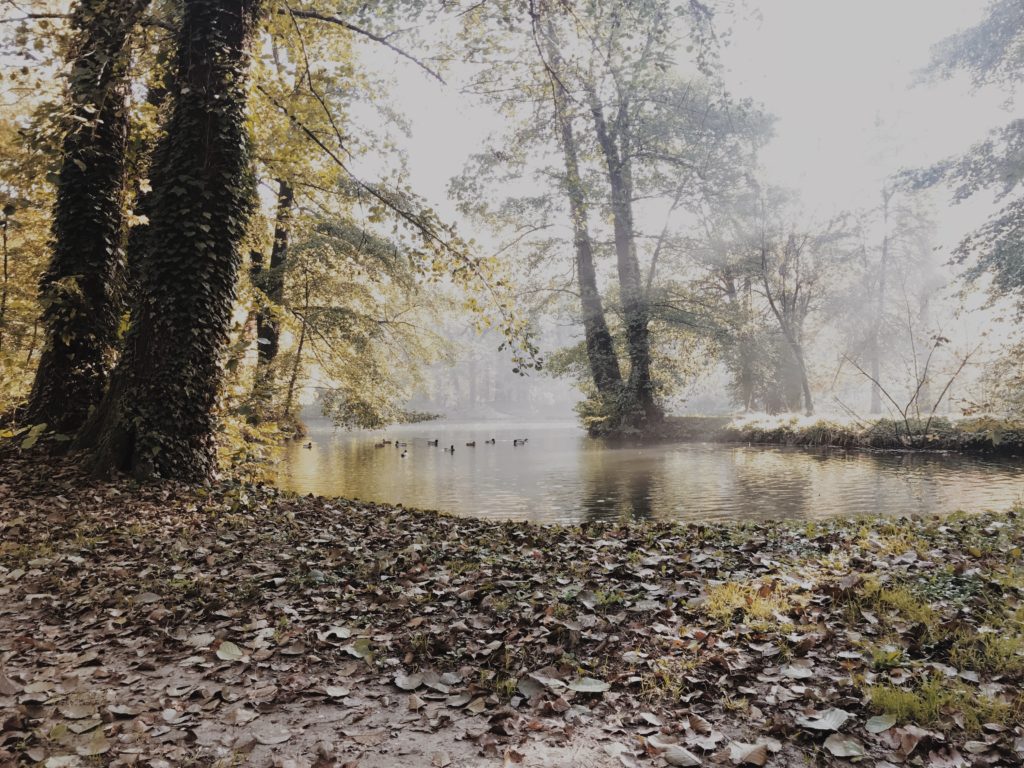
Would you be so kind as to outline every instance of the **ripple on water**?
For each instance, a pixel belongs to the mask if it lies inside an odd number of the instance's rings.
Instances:
[[[386,433],[408,443],[406,459],[394,447],[374,448],[382,432],[340,432],[314,427],[309,435],[314,447],[288,446],[278,474],[278,484],[291,490],[357,498],[495,519],[526,519],[541,522],[576,522],[624,517],[695,520],[810,518],[836,515],[945,513],[959,510],[1004,509],[1022,501],[1022,462],[974,458],[945,454],[870,453],[738,445],[676,444],[639,447],[609,446],[589,439],[573,424],[433,424],[398,427]],[[453,455],[427,444],[428,438],[457,447]],[[513,446],[516,436],[530,439],[526,446]],[[477,448],[463,447],[475,439]],[[495,437],[494,446],[482,442]]]

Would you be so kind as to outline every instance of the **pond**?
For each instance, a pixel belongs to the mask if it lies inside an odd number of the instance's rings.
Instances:
[[[289,490],[383,502],[484,518],[573,523],[599,519],[644,518],[691,520],[808,518],[870,514],[924,514],[1009,508],[1024,499],[1024,464],[1015,461],[965,457],[951,454],[876,453],[699,443],[644,446],[614,446],[590,439],[572,423],[431,423],[392,428],[384,432],[347,432],[314,422],[309,435],[310,449],[298,442],[289,445],[278,471],[277,484]],[[385,438],[408,443],[404,448],[374,446]]]

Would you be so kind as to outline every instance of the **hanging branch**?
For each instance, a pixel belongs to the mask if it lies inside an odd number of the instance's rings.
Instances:
[[[516,321],[489,280],[480,269],[480,260],[465,252],[458,242],[453,242],[438,230],[437,226],[426,216],[411,211],[376,186],[361,179],[351,170],[337,152],[325,143],[321,138],[262,85],[257,84],[256,89],[298,129],[305,137],[325,153],[357,187],[392,212],[421,235],[428,242],[441,251],[451,256],[461,265],[456,271],[464,270],[473,276],[486,290],[500,314],[506,339],[514,350],[514,361],[518,368],[539,366],[538,349],[530,342],[528,332],[517,339]],[[336,133],[336,138],[340,144],[344,138]]]

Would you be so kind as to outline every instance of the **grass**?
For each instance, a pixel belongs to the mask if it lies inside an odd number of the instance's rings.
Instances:
[[[971,734],[977,734],[985,724],[994,723],[1007,726],[1016,724],[1024,713],[1024,702],[1019,698],[1008,702],[985,696],[961,682],[933,676],[914,689],[889,685],[868,686],[867,693],[873,711],[894,716],[900,724],[912,723],[924,727],[938,727],[956,718],[962,721],[964,730]]]
[[[742,623],[751,625],[754,629],[764,629],[773,628],[783,624],[795,624],[787,616],[792,606],[786,595],[774,584],[759,584],[744,585],[731,581],[709,587],[704,609],[710,617],[724,623]]]
[[[867,579],[861,587],[860,601],[863,606],[882,612],[896,613],[903,620],[923,625],[930,631],[936,630],[941,616],[931,606],[916,595],[908,587],[900,585],[884,586],[874,579]]]
[[[693,673],[697,665],[696,657],[666,656],[653,661],[650,667],[642,676],[640,682],[640,692],[642,697],[648,700],[661,700],[678,701],[689,689],[692,683],[686,678]]]

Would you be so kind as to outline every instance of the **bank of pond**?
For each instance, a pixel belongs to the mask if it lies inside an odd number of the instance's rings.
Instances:
[[[839,420],[809,417],[674,416],[648,431],[642,438],[652,441],[743,443],[803,447],[898,451],[944,451],[983,456],[1024,457],[1024,422],[986,417],[953,420],[945,417],[927,418],[862,420],[853,418]]]

